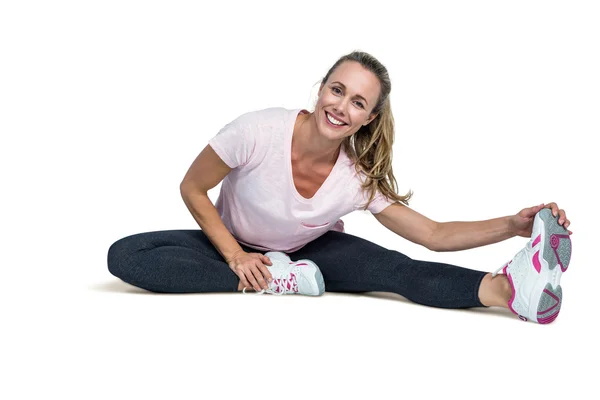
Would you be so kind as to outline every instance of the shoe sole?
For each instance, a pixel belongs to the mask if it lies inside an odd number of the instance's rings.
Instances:
[[[541,324],[546,324],[555,320],[559,314],[562,302],[562,289],[560,285],[560,279],[562,275],[568,268],[571,256],[571,251],[572,247],[570,237],[566,229],[558,223],[559,216],[554,217],[550,209],[544,208],[535,216],[533,232],[538,232],[535,225],[543,224],[541,228],[540,249],[534,256],[534,266],[536,265],[535,260],[536,256],[541,255],[541,259],[537,266],[540,268],[537,287],[539,289],[532,291],[533,301],[537,296],[537,313],[534,319]]]

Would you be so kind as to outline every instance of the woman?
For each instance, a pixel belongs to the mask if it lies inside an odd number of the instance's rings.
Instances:
[[[108,251],[108,271],[124,281],[150,291],[175,293],[244,291],[250,287],[260,293],[321,295],[323,291],[338,292],[384,291],[397,293],[416,303],[442,308],[507,307],[522,319],[546,324],[556,319],[561,303],[560,275],[567,269],[570,256],[569,222],[564,211],[553,203],[523,209],[514,216],[474,222],[436,222],[407,207],[412,193],[398,196],[391,163],[394,127],[389,98],[391,84],[386,68],[369,54],[356,51],[340,58],[322,80],[314,113],[301,109],[270,108],[243,114],[227,125],[213,137],[191,166],[180,186],[183,200],[202,230],[176,230],[140,233],[120,239]],[[359,209],[369,210],[382,225],[406,239],[435,251],[456,251],[490,244],[516,236],[531,237],[529,243],[503,269],[500,275],[437,262],[413,260],[405,255],[344,232],[342,216]],[[208,199],[207,192],[223,180],[216,206]]]

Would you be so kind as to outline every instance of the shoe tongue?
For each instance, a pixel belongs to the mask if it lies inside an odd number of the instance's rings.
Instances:
[[[291,261],[289,257],[287,257],[284,253],[278,252],[269,252],[264,255],[271,259],[272,262],[273,260],[274,259],[279,260],[285,263],[286,265]]]

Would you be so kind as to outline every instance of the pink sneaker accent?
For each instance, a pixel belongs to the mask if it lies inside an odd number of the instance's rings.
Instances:
[[[290,278],[288,279],[283,278],[279,279],[276,279],[272,282],[277,286],[275,291],[278,293],[282,292],[281,288],[282,286],[286,287],[288,291],[293,291],[294,293],[298,293],[298,287],[297,283],[296,276],[294,273],[290,273]]]
[[[539,260],[539,251],[538,251],[533,255],[532,260],[534,267],[539,274],[541,270],[541,264]]]
[[[534,255],[532,258],[532,262],[534,267],[539,274],[541,270],[541,264],[539,260],[539,249]],[[535,239],[531,246],[532,248],[536,246],[541,240],[541,234],[539,234]]]

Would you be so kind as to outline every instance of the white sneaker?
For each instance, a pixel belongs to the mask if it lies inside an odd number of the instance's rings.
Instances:
[[[523,249],[518,252],[512,260],[496,270],[491,276],[495,277],[502,268],[510,283],[513,293],[508,305],[511,311],[524,321],[530,320],[542,324],[546,324],[555,320],[560,310],[562,299],[562,289],[559,283],[562,273],[567,270],[571,255],[571,241],[567,230],[562,226],[558,224],[558,216],[554,217],[550,209],[544,208],[537,213],[534,219],[531,239]]]
[[[322,295],[325,291],[324,279],[320,270],[316,264],[310,260],[306,259],[299,260],[294,262],[284,252],[269,252],[265,254],[271,260],[273,265],[266,265],[273,277],[273,281],[269,284],[269,288],[256,293],[261,294],[266,293],[278,295],[289,294],[300,294],[314,296]],[[245,294],[246,287],[243,291]]]

